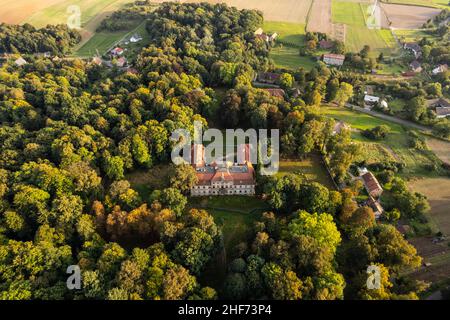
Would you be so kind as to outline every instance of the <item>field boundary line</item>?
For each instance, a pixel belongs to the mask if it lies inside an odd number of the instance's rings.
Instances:
[[[311,13],[312,8],[315,1],[316,0],[312,0],[309,7],[305,20],[305,32],[307,32],[307,26],[308,26]]]

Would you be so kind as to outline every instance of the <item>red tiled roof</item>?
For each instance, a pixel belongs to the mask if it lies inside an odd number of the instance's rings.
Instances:
[[[369,194],[373,192],[378,192],[383,190],[377,179],[375,177],[371,172],[366,172],[362,177],[363,180],[367,190]]]
[[[271,96],[275,97],[284,98],[285,96],[285,91],[282,89],[265,89]]]

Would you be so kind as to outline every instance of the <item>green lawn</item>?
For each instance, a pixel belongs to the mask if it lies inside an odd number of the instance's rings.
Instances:
[[[274,62],[277,67],[284,68],[292,70],[296,70],[302,66],[305,70],[310,70],[314,67],[316,63],[312,57],[304,57],[299,55],[299,49],[285,46],[279,46],[272,48],[270,53],[270,57]]]
[[[430,177],[437,176],[442,173],[440,168],[437,173],[430,170],[425,166],[433,163],[439,165],[441,163],[435,154],[429,150],[417,150],[409,147],[409,138],[406,130],[401,126],[369,115],[344,108],[328,106],[323,106],[321,109],[322,114],[331,117],[335,119],[344,121],[349,124],[355,129],[363,130],[375,127],[381,125],[387,125],[392,130],[387,139],[377,142],[392,152],[392,155],[405,164],[406,167],[402,173],[405,178],[416,176],[421,177]],[[353,132],[352,137],[357,141],[364,142],[364,148],[369,141],[358,132]]]
[[[359,52],[365,45],[369,45],[376,55],[381,51],[385,54],[390,54],[391,50],[395,48],[395,40],[389,30],[381,30],[367,29],[364,15],[367,9],[367,5],[356,2],[352,2],[332,1],[332,19],[334,23],[342,23],[346,25],[346,38],[345,43],[347,50],[354,52]]]
[[[266,21],[263,26],[264,31],[267,33],[274,33],[276,32],[279,36],[277,40],[280,41],[296,45],[297,46],[303,46],[305,43],[305,24],[297,24],[293,23],[281,22]]]
[[[334,189],[335,187],[328,173],[321,160],[320,156],[316,155],[312,155],[306,159],[302,160],[280,160],[280,170],[278,174],[280,176],[285,175],[291,173],[300,173],[304,175],[309,180],[318,182],[322,184],[331,189]]]

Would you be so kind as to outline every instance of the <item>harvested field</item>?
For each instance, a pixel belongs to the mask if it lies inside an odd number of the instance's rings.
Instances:
[[[185,2],[206,2],[214,4],[219,3],[225,3],[231,6],[233,6],[239,9],[256,9],[262,11],[264,15],[264,19],[267,21],[277,21],[297,23],[305,23],[307,19],[307,16],[312,0],[276,0],[278,1],[269,0],[194,0],[182,1]],[[168,0],[157,0],[152,2],[160,3]]]
[[[318,32],[325,33],[331,35],[333,31],[332,20],[332,14],[331,10],[332,6],[332,0],[314,0],[312,4],[310,13],[308,18],[307,31],[314,32]]]
[[[450,164],[450,142],[448,142],[441,140],[433,138],[427,138],[427,145],[438,157],[441,160],[445,163]]]
[[[438,229],[440,231],[449,236],[450,236],[450,178],[442,178],[429,178],[412,181],[409,184],[412,190],[419,192],[427,196],[431,206],[431,218]]]
[[[431,8],[427,7],[410,5],[392,4],[383,3],[381,6],[391,24],[391,28],[404,29],[416,29],[421,27],[427,20],[440,13],[440,9]]]
[[[22,0],[0,0],[0,22],[11,24],[18,24],[22,22],[35,13],[48,7],[60,3],[66,0],[42,0],[38,1]]]

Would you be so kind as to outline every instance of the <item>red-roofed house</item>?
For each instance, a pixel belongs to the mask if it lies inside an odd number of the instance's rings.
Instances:
[[[265,89],[271,96],[280,98],[284,98],[285,96],[285,91],[282,89],[273,89],[269,88],[271,89]]]
[[[367,192],[371,197],[376,198],[377,198],[382,194],[383,190],[381,186],[375,176],[370,172],[365,172],[361,177],[362,179]]]

